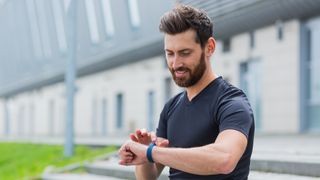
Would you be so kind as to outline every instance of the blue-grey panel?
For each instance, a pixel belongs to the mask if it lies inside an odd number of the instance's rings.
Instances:
[[[239,33],[248,31],[268,25],[275,23],[278,19],[284,21],[290,19],[296,18],[301,19],[310,17],[315,15],[320,14],[320,0],[235,0],[209,0],[211,1],[203,0],[180,0],[181,3],[193,5],[194,6],[207,11],[209,15],[213,20],[214,24],[214,36],[218,39],[222,39]]]
[[[10,0],[0,5],[0,96],[8,96],[57,82],[63,81],[67,54],[59,50],[58,40],[52,5],[53,0]],[[96,5],[96,15],[100,40],[97,44],[91,42],[88,21],[85,5],[85,0],[79,0],[77,28],[77,59],[78,75],[82,76],[124,64],[136,61],[162,53],[162,36],[158,31],[158,24],[161,15],[174,6],[175,1],[169,0],[137,0],[142,25],[137,29],[132,28],[129,17],[127,0],[110,0],[111,4],[114,23],[115,33],[113,37],[107,37],[104,32],[103,19],[100,0],[93,0]],[[320,2],[316,0],[212,0],[180,0],[180,2],[193,5],[208,11],[214,22],[214,33],[216,38],[220,39],[253,29],[275,23],[277,19],[285,20],[293,18],[306,18],[320,14]],[[37,34],[32,31],[32,25],[28,11],[28,5],[33,2],[40,32]],[[50,47],[51,56],[43,56],[46,47]],[[47,29],[50,39],[46,39],[42,29]],[[37,48],[32,44],[38,39],[41,46]],[[39,18],[41,12],[45,12],[44,17]],[[66,17],[65,11],[63,11],[64,22]]]
[[[53,7],[53,0],[44,1],[42,0],[12,0],[0,5],[0,39],[0,96],[10,96],[25,91],[37,88],[64,80],[65,63],[68,54],[60,51]],[[114,37],[109,37],[105,34],[103,14],[102,13],[101,0],[92,0],[95,5],[95,12],[97,23],[97,27],[100,38],[98,44],[91,41],[85,0],[79,0],[77,16],[77,59],[78,75],[82,76],[123,64],[136,61],[162,53],[162,36],[158,31],[158,24],[161,15],[172,7],[174,2],[170,0],[156,0],[152,1],[144,0],[137,0],[141,24],[139,28],[133,29],[130,22],[128,10],[128,0],[110,0],[115,31]],[[64,10],[63,2],[61,8],[63,9],[64,27],[67,28],[66,19],[67,14]],[[36,23],[32,24],[32,17],[35,16]],[[38,42],[38,47],[33,44]],[[31,30],[37,30],[36,33]],[[30,10],[35,14],[30,13]]]

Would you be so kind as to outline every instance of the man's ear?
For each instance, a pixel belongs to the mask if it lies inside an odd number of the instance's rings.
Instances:
[[[208,40],[206,50],[207,57],[211,57],[215,50],[216,42],[214,38],[212,37],[211,36]]]

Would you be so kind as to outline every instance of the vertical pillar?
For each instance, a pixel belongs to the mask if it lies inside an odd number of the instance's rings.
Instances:
[[[67,22],[68,46],[69,46],[68,50],[68,54],[67,67],[65,77],[66,88],[67,110],[66,117],[65,140],[64,156],[69,157],[71,157],[74,153],[74,101],[75,87],[76,69],[76,65],[75,67],[76,61],[77,33],[76,29],[77,21],[76,15],[77,11],[77,0],[72,0],[68,12],[67,18],[68,18]]]

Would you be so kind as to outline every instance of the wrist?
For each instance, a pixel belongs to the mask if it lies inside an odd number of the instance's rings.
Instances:
[[[150,143],[150,144],[147,149],[146,154],[147,159],[150,163],[154,163],[153,156],[152,155],[152,151],[155,146],[156,146],[155,143]]]

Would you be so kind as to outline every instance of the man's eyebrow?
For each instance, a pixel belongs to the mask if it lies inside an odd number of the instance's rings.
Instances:
[[[179,53],[187,51],[192,52],[194,50],[187,48],[183,49],[182,49],[178,51]]]
[[[189,52],[193,51],[193,50],[189,48],[185,48],[185,49],[178,50],[178,52],[191,51]],[[168,49],[164,49],[164,51],[173,52],[173,51]]]

